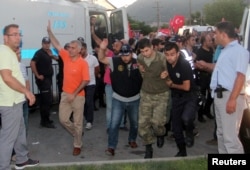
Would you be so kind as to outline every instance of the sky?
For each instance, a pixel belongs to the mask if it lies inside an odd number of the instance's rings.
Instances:
[[[107,0],[115,6],[115,7],[119,8],[125,6],[127,6],[131,4],[137,0]]]

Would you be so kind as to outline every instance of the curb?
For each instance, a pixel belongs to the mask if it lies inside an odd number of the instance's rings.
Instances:
[[[111,164],[128,163],[136,163],[151,162],[168,161],[184,160],[188,160],[200,158],[207,158],[207,155],[198,155],[196,156],[180,157],[176,157],[160,158],[146,159],[126,160],[122,160],[104,161],[96,161],[78,162],[73,162],[55,163],[44,163],[38,165],[41,167],[48,167],[65,166],[82,165],[96,165]]]

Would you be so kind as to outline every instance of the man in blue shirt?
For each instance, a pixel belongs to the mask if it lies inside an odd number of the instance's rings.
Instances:
[[[215,43],[224,47],[216,64],[212,76],[210,86],[212,90],[212,95],[214,99],[216,118],[217,127],[218,149],[219,153],[244,153],[243,147],[238,137],[240,125],[245,107],[245,98],[242,91],[245,81],[245,77],[248,65],[249,57],[249,52],[242,47],[235,39],[235,35],[234,26],[229,22],[221,22],[216,25],[215,36]]]

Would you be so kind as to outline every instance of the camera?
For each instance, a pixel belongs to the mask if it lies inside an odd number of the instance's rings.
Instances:
[[[222,94],[223,90],[223,89],[221,85],[217,85],[216,91],[217,95],[217,98],[223,98],[223,92]]]

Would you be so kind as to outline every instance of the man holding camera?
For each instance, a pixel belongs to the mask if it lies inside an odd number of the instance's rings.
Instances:
[[[241,122],[243,114],[243,110],[245,109],[245,101],[244,92],[241,92],[245,82],[245,77],[248,65],[249,59],[249,52],[242,47],[235,39],[235,35],[234,26],[229,22],[221,22],[216,25],[215,36],[215,43],[224,47],[216,64],[212,76],[210,86],[212,90],[212,95],[214,99],[216,118],[217,128],[218,148],[219,154],[230,153],[244,153],[243,147],[240,141],[238,136]]]

